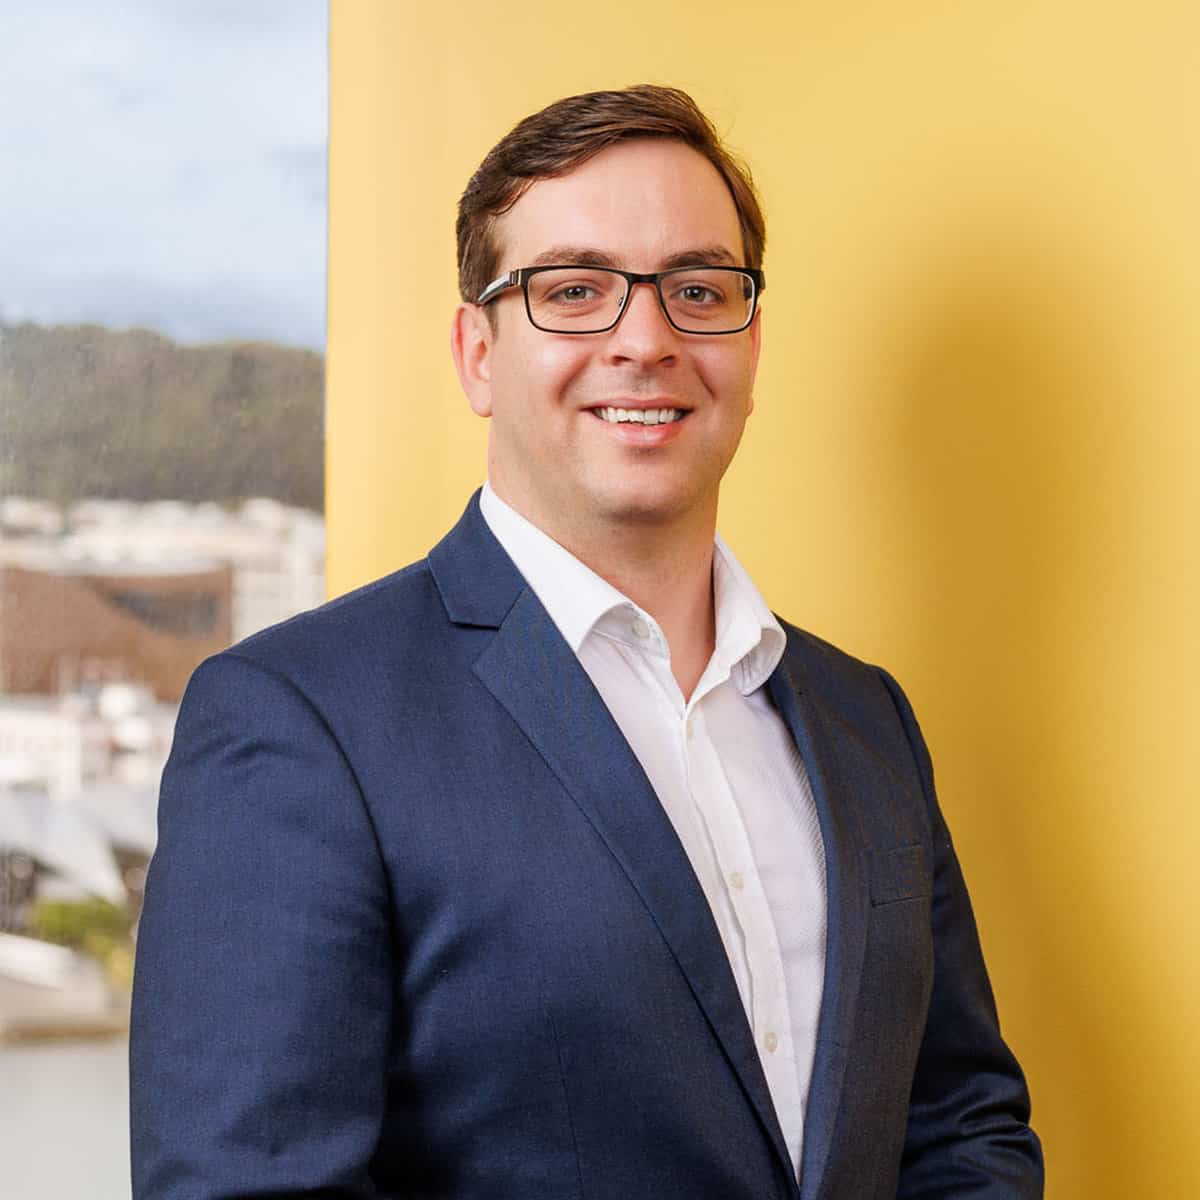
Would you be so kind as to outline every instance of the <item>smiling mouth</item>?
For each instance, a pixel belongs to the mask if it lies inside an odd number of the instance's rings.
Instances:
[[[674,408],[640,409],[606,406],[589,410],[598,418],[608,423],[626,423],[644,425],[670,424],[680,421],[688,414],[688,410]]]

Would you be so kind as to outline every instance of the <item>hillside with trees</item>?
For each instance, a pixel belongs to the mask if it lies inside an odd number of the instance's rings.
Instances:
[[[0,327],[0,495],[27,495],[64,505],[84,497],[233,502],[252,496],[264,496],[322,511],[324,463],[324,359],[316,352],[263,343],[233,342],[187,347],[145,330],[117,331],[94,325],[48,328],[26,323]]]

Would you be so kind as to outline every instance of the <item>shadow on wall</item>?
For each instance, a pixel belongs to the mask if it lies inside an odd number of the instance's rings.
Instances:
[[[1151,1064],[1129,1015],[1154,1012],[1153,973],[1121,968],[1142,958],[1130,892],[1115,875],[1127,799],[1124,795],[1122,658],[1131,652],[1119,634],[1136,602],[1135,530],[1129,498],[1140,430],[1136,354],[1100,297],[1113,285],[1094,245],[1064,253],[1057,232],[1044,240],[1018,228],[1003,237],[989,229],[916,264],[908,289],[863,344],[877,346],[868,386],[873,511],[888,525],[884,537],[908,562],[890,606],[891,642],[910,649],[904,679],[916,695],[937,765],[939,788],[973,892],[1006,1032],[1030,1068],[1035,1124],[1044,1139],[1053,1194],[1065,1197],[1168,1195],[1150,1186],[1146,1157],[1157,1130],[1154,1111],[1130,1114],[1130,1097],[1161,1078],[1167,1064]]]

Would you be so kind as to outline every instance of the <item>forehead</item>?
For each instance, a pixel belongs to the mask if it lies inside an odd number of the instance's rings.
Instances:
[[[528,265],[554,247],[598,250],[617,257],[628,270],[651,270],[667,259],[692,250],[724,247],[733,263],[743,262],[741,229],[731,193],[715,167],[701,154],[680,141],[641,138],[616,143],[564,175],[535,182],[494,226],[501,257],[502,270]]]

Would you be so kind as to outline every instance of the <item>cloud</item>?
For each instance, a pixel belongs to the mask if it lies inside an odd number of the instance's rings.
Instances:
[[[8,318],[25,312],[48,322],[94,321],[114,325],[141,324],[190,340],[270,336],[320,349],[324,344],[327,97],[326,5],[315,0],[167,3],[151,0],[102,7],[78,0],[55,0],[0,19],[0,154],[8,184],[0,192],[0,311]]]
[[[0,324],[14,325],[28,320],[43,325],[99,323],[114,329],[142,328],[154,330],[182,343],[204,343],[234,339],[272,342],[305,348],[322,349],[324,342],[324,309],[315,307],[302,296],[299,300],[237,278],[200,285],[181,286],[169,279],[154,279],[132,273],[113,273],[90,276],[77,275],[70,280],[70,297],[64,298],[61,284],[32,276],[11,290],[22,298],[16,302],[0,300]]]

